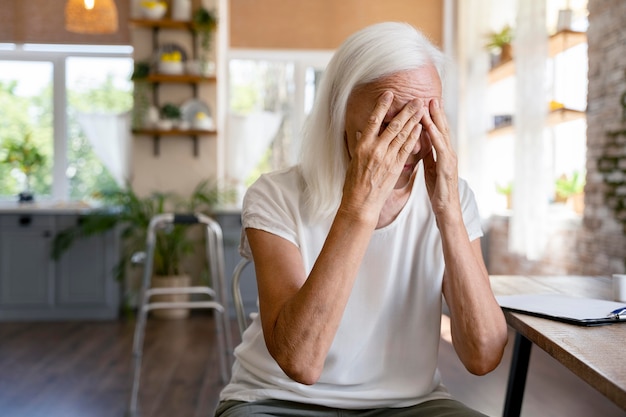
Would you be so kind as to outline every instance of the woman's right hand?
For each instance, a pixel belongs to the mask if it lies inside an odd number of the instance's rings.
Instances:
[[[394,96],[391,91],[386,91],[379,97],[366,125],[356,132],[356,139],[353,146],[349,147],[350,159],[343,190],[343,197],[340,209],[355,215],[363,216],[370,221],[377,222],[383,206],[391,193],[403,170],[406,162],[413,151],[420,137],[422,129],[420,122],[426,110],[423,101],[417,98],[409,101],[388,123],[384,120],[389,118],[389,113],[393,103]]]

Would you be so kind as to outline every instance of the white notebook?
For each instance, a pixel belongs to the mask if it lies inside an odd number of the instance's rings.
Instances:
[[[611,316],[611,312],[621,308],[626,307],[626,303],[556,294],[521,294],[519,295],[497,296],[496,298],[502,308],[512,311],[556,320],[579,325],[590,326],[626,322],[626,314],[618,317]]]

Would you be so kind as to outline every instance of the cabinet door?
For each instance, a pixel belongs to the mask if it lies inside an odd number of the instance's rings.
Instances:
[[[56,303],[59,307],[86,306],[93,308],[111,305],[116,308],[117,287],[112,272],[115,260],[113,252],[117,246],[112,243],[115,234],[111,231],[80,239],[74,243],[61,257],[57,263],[56,276]],[[79,216],[69,215],[57,216],[57,229],[63,230],[79,220]]]
[[[51,242],[53,234],[53,220],[51,216],[11,215],[2,217],[0,231],[0,307],[43,307],[50,306],[52,302],[52,283],[54,279],[54,263],[50,258]]]

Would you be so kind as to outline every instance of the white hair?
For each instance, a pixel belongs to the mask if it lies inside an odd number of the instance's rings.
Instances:
[[[300,160],[301,171],[305,182],[306,202],[309,216],[313,218],[327,217],[335,212],[340,202],[349,159],[344,140],[345,114],[348,99],[354,88],[400,71],[416,69],[429,65],[434,65],[443,81],[444,55],[419,31],[407,23],[387,22],[372,25],[353,34],[340,46],[329,63],[322,77],[313,108],[304,126]]]

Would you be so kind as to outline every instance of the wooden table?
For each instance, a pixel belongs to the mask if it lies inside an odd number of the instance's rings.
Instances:
[[[621,323],[603,326],[588,327],[573,325],[517,313],[505,312],[508,325],[516,331],[516,335],[503,416],[508,417],[520,415],[531,348],[533,343],[540,347],[578,376],[600,392],[620,407],[626,411],[626,350],[623,346],[626,342],[626,324]],[[490,276],[493,290],[496,295],[505,295],[539,293],[559,293],[568,295],[611,300],[611,277],[565,276]]]

